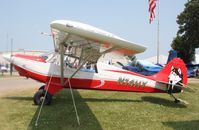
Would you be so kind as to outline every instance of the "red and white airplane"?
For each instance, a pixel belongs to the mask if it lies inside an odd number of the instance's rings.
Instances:
[[[12,63],[21,76],[28,77],[41,82],[46,83],[34,94],[34,103],[38,105],[42,102],[43,98],[46,92],[45,104],[50,104],[54,94],[64,88],[83,89],[104,90],[117,91],[136,92],[159,93],[167,93],[173,96],[176,102],[180,101],[172,95],[175,93],[181,92],[183,88],[185,88],[187,84],[187,72],[185,64],[181,59],[177,58],[174,59],[170,62],[157,74],[150,76],[145,76],[119,68],[115,66],[106,64],[98,61],[100,57],[110,52],[120,53],[126,55],[132,55],[143,52],[145,51],[146,47],[128,41],[105,31],[89,25],[77,22],[65,20],[56,20],[51,23],[52,36],[54,40],[55,51],[45,59],[39,56],[35,56],[18,54],[12,56],[6,55],[3,57]]]

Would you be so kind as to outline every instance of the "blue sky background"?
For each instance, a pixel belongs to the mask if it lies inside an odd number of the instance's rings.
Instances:
[[[156,55],[157,33],[157,18],[149,25],[148,0],[77,0],[36,0],[32,1],[28,0],[1,0],[0,9],[0,51],[6,51],[8,48],[10,51],[10,42],[13,37],[13,46],[14,50],[22,49],[35,50],[54,50],[53,45],[52,38],[47,36],[41,35],[41,32],[46,32],[50,33],[50,27],[49,25],[51,21],[60,19],[73,20],[89,24],[110,32],[130,41],[141,44],[147,47],[147,50],[143,53],[138,55],[138,58],[147,58]],[[184,5],[188,0],[160,0],[160,54],[167,55],[170,49],[170,45],[173,39],[176,35],[178,28],[176,21],[176,17],[184,10]],[[8,34],[8,40],[6,39]]]

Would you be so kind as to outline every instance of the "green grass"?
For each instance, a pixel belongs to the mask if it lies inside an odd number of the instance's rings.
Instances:
[[[45,106],[42,111],[38,126],[35,128],[35,123],[38,113],[40,107],[33,105],[32,97],[35,90],[21,91],[23,92],[17,93],[15,92],[6,96],[0,98],[0,105],[1,103],[0,112],[0,130],[25,130],[23,129],[33,130],[99,130],[103,129],[108,130],[126,130],[130,129],[141,130],[146,129],[150,130],[161,129],[199,129],[199,84],[191,84],[192,87],[198,89],[195,93],[186,92],[179,94],[175,95],[180,98],[189,102],[189,105],[179,104],[175,104],[170,96],[166,94],[138,93],[113,92],[103,91],[79,90],[74,92],[81,125],[78,126],[72,102],[71,96],[69,90],[65,90],[61,92],[56,94],[53,98],[53,103],[49,106]]]

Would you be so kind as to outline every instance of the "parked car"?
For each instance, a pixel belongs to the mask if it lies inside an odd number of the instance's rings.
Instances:
[[[8,72],[9,70],[7,67],[3,66],[0,67],[0,72]]]

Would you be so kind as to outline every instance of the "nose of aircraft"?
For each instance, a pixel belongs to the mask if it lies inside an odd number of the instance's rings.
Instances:
[[[12,62],[13,58],[11,55],[12,54],[3,54],[3,57],[6,61],[11,62]]]

